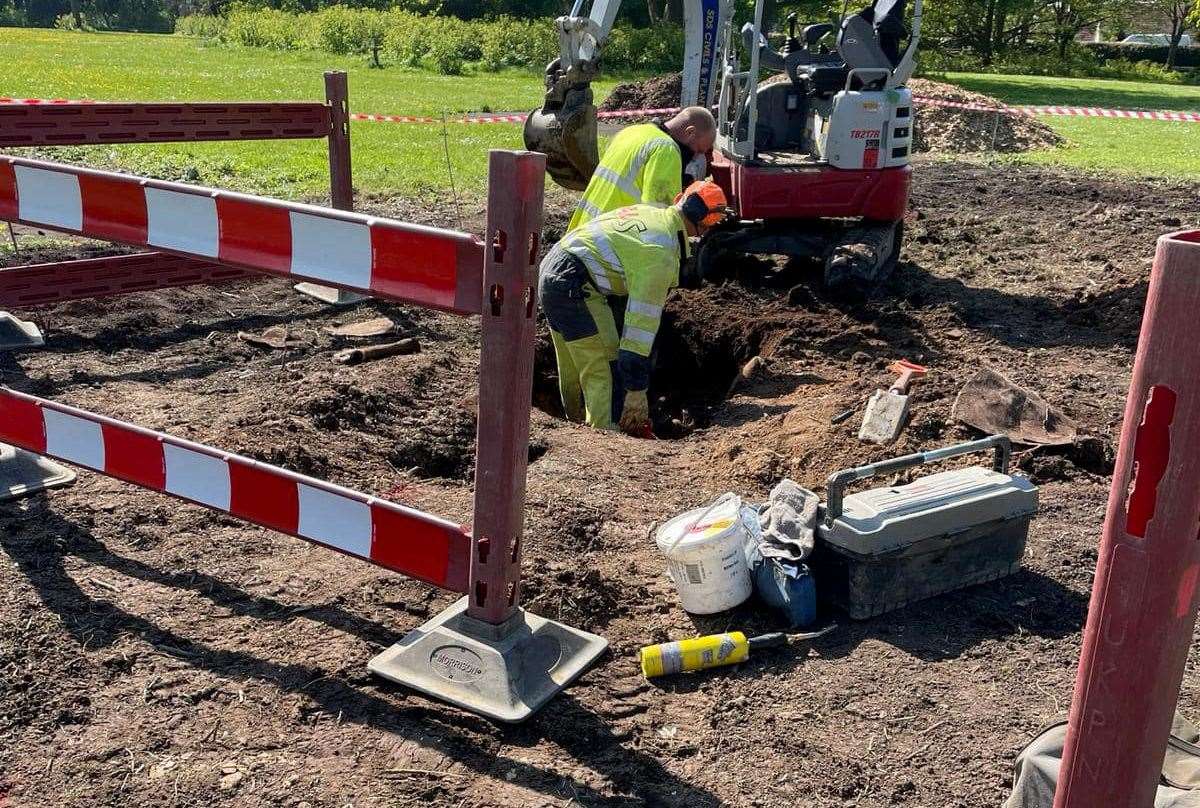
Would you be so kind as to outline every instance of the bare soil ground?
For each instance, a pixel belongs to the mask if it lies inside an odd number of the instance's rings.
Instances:
[[[642,441],[589,431],[536,411],[528,497],[525,601],[530,610],[606,635],[612,653],[529,723],[509,728],[448,708],[367,675],[366,660],[452,601],[452,596],[315,547],[86,472],[73,487],[0,508],[0,798],[12,806],[635,806],[995,806],[1006,796],[1014,755],[1034,732],[1067,708],[1109,479],[1105,453],[1023,456],[1020,463],[1043,487],[1021,573],[858,624],[828,612],[838,629],[816,641],[762,653],[736,668],[648,683],[639,674],[634,652],[642,644],[728,628],[752,632],[778,627],[774,615],[752,603],[715,618],[693,619],[679,609],[648,532],[656,522],[728,489],[759,498],[783,475],[817,488],[832,471],[892,454],[856,441],[857,417],[835,426],[829,420],[887,381],[886,362],[904,356],[933,368],[917,388],[913,421],[894,453],[943,445],[969,435],[948,421],[953,395],[974,369],[987,364],[1036,389],[1109,446],[1117,433],[1155,239],[1164,231],[1200,224],[1196,186],[1089,178],[1041,168],[921,161],[902,266],[885,292],[869,302],[837,303],[823,298],[810,266],[749,261],[730,267],[719,285],[675,296],[663,337],[664,366],[654,382],[669,415],[660,426],[679,440]],[[65,304],[32,313],[47,330],[47,349],[0,357],[0,382],[24,390],[243,453],[463,521],[469,520],[477,329],[454,317],[380,303],[334,311],[268,281]],[[325,325],[366,318],[384,312],[421,340],[422,353],[351,367],[335,365]],[[246,345],[235,334],[282,324],[310,342],[307,347],[272,352]],[[442,224],[446,212],[385,200],[366,200],[369,210]],[[722,401],[737,368],[754,354],[764,356],[766,371]],[[543,348],[538,402],[552,411],[550,363]],[[557,197],[547,235],[560,231],[568,202]],[[1189,670],[1183,703],[1190,704],[1200,680]]]

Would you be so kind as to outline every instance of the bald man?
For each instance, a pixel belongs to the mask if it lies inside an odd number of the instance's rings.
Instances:
[[[670,206],[678,194],[693,181],[702,179],[708,174],[704,156],[713,146],[716,134],[716,122],[710,111],[694,105],[684,109],[666,121],[635,125],[625,128],[614,137],[606,150],[573,214],[568,229],[573,230],[608,212],[636,204],[650,204],[662,207]]]

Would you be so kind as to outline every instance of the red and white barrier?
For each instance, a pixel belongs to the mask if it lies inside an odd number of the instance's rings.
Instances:
[[[606,649],[604,639],[525,612],[520,608],[522,535],[536,326],[536,260],[543,213],[545,157],[534,152],[490,152],[487,227],[485,238],[334,210],[17,158],[0,158],[0,218],[118,242],[147,245],[218,264],[335,284],[339,287],[482,317],[473,531],[452,522],[239,456],[0,387],[0,440],[32,453],[52,457],[262,525],[468,595],[373,659],[368,667],[377,674],[506,722],[523,720],[576,677]],[[65,470],[27,463],[10,451],[15,496],[70,482]],[[169,266],[159,266],[165,278],[174,277]]]
[[[1141,808],[1155,804],[1156,789],[1162,780],[1164,760],[1200,605],[1200,544],[1197,540],[1197,518],[1200,513],[1200,355],[1193,348],[1200,332],[1195,312],[1200,304],[1200,231],[1167,234],[1159,239],[1149,283],[1091,595],[1054,804],[1055,808]]]
[[[0,157],[0,219],[160,250],[282,276],[462,313],[479,313],[483,248],[471,235],[319,207],[20,158]]]
[[[162,252],[145,252],[129,255],[109,256],[43,264],[29,265],[0,269],[0,308],[22,309],[82,299],[92,299],[179,286],[209,285],[253,278],[256,274],[246,270],[224,266],[220,263],[189,258]]]
[[[471,539],[462,525],[243,457],[0,387],[0,441],[96,471],[334,549],[456,592],[466,592]]]

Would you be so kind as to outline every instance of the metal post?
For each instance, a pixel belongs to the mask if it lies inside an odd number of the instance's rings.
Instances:
[[[344,210],[353,210],[353,199],[347,73],[340,71],[329,71],[324,74],[326,97],[330,113],[330,131],[328,142],[332,207]]]
[[[481,348],[474,513],[468,595],[371,660],[371,672],[492,718],[513,722],[524,720],[580,674],[608,647],[603,638],[529,613],[519,607],[521,557],[536,318],[536,258],[542,221],[545,157],[539,153],[491,151],[489,161],[489,195],[482,292]]]
[[[1055,803],[1056,808],[1144,808],[1153,802],[1197,612],[1200,552],[1200,353],[1187,348],[1200,336],[1195,314],[1200,307],[1200,231],[1161,237],[1152,272],[1091,599]]]
[[[480,378],[474,513],[475,546],[470,565],[470,616],[496,625],[513,614],[519,601],[520,563],[536,321],[536,256],[541,231],[545,157],[537,153],[490,152],[489,189],[482,305]]]
[[[342,71],[328,71],[324,75],[327,104],[329,111],[328,157],[330,171],[331,207],[344,210],[353,210],[354,204],[353,196],[347,74]],[[296,284],[295,289],[301,293],[327,303],[342,306],[357,303],[367,299],[364,295],[309,282]]]

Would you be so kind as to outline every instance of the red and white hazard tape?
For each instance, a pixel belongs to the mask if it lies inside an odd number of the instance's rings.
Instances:
[[[1067,107],[1027,106],[1019,108],[1025,115],[1042,116],[1094,117],[1200,123],[1200,112],[1152,111],[1095,108]]]
[[[352,113],[349,120],[363,120],[377,122],[381,124],[439,124],[445,120],[446,124],[522,124],[530,115],[518,113],[507,115],[457,115],[452,118],[435,118],[431,115],[374,115],[366,113]],[[615,109],[596,113],[596,118],[603,120],[613,118],[651,118],[655,115],[672,115],[679,112],[679,107],[662,107],[658,109]]]
[[[1200,112],[1130,110],[1087,107],[1035,106],[1030,105],[993,107],[984,105],[918,97],[914,97],[914,102],[919,105],[943,107],[988,113],[997,113],[1011,115],[1023,115],[1035,117],[1091,117],[1121,119],[1154,120],[1178,122],[1200,122]]]
[[[100,103],[93,100],[83,99],[48,99],[22,98],[0,97],[0,104],[37,105],[89,104]]]
[[[1086,107],[1038,106],[1033,105],[997,107],[921,97],[913,97],[917,105],[934,106],[981,112],[1042,117],[1087,117],[1200,123],[1200,112],[1162,110],[1158,111],[1117,109]],[[391,115],[352,113],[349,118],[357,121],[420,124],[452,123],[467,124],[523,123],[527,118],[527,114],[483,114],[459,115],[449,118],[429,116]],[[679,111],[679,107],[602,111],[597,113],[597,119],[614,119],[641,118],[673,114]],[[0,97],[0,104],[46,105],[86,103],[101,103],[89,100],[49,99],[29,99]]]
[[[425,124],[442,123],[443,119],[439,117],[425,116],[381,115],[376,114],[352,113],[349,119],[361,121],[400,123],[421,123]],[[448,118],[444,119],[446,123],[467,124],[510,123],[523,123],[528,115],[520,114],[507,114],[505,115],[484,115]]]
[[[11,444],[223,512],[304,539],[456,591],[465,592],[470,540],[465,528],[448,521],[245,458],[0,387],[0,439]]]
[[[1042,117],[1091,117],[1121,119],[1154,120],[1177,122],[1200,122],[1200,112],[1153,111],[1076,107],[1046,106],[1005,106],[997,107],[919,97],[913,97],[917,105],[943,107],[988,113]],[[641,118],[674,114],[680,108],[657,108],[653,109],[618,110],[597,112],[597,119],[620,119]],[[527,115],[513,114],[509,115],[476,115],[444,119],[448,123],[465,124],[520,123],[526,121]],[[361,114],[351,114],[351,120],[404,123],[443,123],[443,118],[424,116],[398,116]]]

